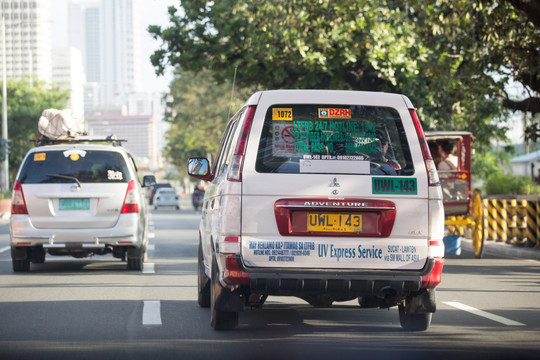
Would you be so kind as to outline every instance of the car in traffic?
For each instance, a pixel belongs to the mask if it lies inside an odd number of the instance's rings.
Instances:
[[[427,329],[436,310],[435,287],[440,283],[444,260],[444,215],[440,182],[419,120],[412,102],[404,95],[372,92],[315,90],[276,90],[256,92],[231,119],[226,128],[214,163],[203,157],[189,158],[188,174],[207,183],[199,231],[198,272],[198,304],[210,308],[210,324],[216,330],[232,329],[238,325],[239,312],[247,308],[262,307],[268,296],[296,296],[316,307],[329,307],[335,302],[357,300],[361,307],[388,308],[397,306],[401,325],[405,330],[418,331]]]
[[[179,199],[175,189],[171,187],[162,187],[157,190],[155,195],[154,204],[154,209],[158,209],[160,207],[175,207],[177,210],[180,209],[179,204]]]
[[[166,182],[164,183],[156,183],[152,186],[149,189],[149,204],[152,205],[154,204],[154,200],[157,192],[160,188],[172,188],[172,186],[170,183]]]
[[[110,254],[127,262],[127,270],[142,270],[148,243],[148,224],[147,207],[134,159],[116,140],[83,137],[58,141],[49,141],[30,150],[26,155],[19,169],[13,189],[10,229],[11,255],[14,272],[26,272],[30,270],[30,263],[43,263],[47,255],[71,256],[77,258]],[[144,178],[145,186],[153,184]]]

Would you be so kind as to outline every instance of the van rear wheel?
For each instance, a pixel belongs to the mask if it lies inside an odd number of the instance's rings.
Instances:
[[[205,272],[205,270],[202,252],[202,246],[199,242],[198,257],[198,303],[200,307],[207,308],[211,307],[211,297],[210,282]]]
[[[217,262],[214,255],[212,262],[212,268],[211,287],[210,285],[211,293],[211,325],[214,330],[229,330],[233,329],[238,326],[239,313],[233,311],[229,312],[223,311],[216,309],[216,303],[220,294],[224,290],[218,280],[218,271]]]
[[[402,327],[405,331],[423,331],[427,330],[430,325],[432,317],[432,313],[407,313],[404,305],[398,305],[400,323]]]

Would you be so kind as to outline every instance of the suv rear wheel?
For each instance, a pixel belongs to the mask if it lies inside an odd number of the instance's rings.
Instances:
[[[127,254],[127,269],[129,270],[138,271],[142,271],[143,269],[143,262],[145,255],[145,250],[142,248],[135,248],[131,249],[128,249]]]
[[[16,272],[28,272],[30,268],[30,261],[29,259],[25,259],[23,260],[12,260],[13,267],[13,271]]]
[[[218,272],[218,268],[216,259],[214,254],[212,263],[211,292],[211,305],[210,303],[211,311],[211,325],[214,330],[230,330],[235,328],[238,324],[239,315],[238,311],[233,311],[229,312],[216,309],[216,303],[220,294],[224,290],[218,280],[219,275]]]
[[[30,269],[30,259],[28,255],[29,251],[25,248],[19,249],[13,249],[12,247],[11,251],[12,263],[13,271],[16,272],[28,272]]]

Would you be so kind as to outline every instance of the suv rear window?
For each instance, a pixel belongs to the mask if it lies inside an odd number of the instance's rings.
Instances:
[[[121,183],[130,181],[130,177],[127,165],[123,157],[120,153],[109,151],[88,151],[80,149],[72,149],[64,151],[51,151],[35,152],[29,155],[21,171],[19,178],[19,182],[23,184],[62,183],[70,183],[75,178],[82,183]]]
[[[397,175],[412,175],[414,171],[411,155],[402,122],[397,110],[389,107],[363,106],[353,105],[347,106],[322,104],[316,105],[283,104],[270,107],[267,111],[259,146],[256,167],[256,171],[263,173],[327,173]]]

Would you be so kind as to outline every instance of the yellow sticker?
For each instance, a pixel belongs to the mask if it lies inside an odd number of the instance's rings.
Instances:
[[[293,119],[292,108],[273,108],[272,111],[272,120],[277,121],[292,121]]]
[[[46,153],[35,153],[34,156],[34,161],[45,161],[46,159]]]
[[[70,155],[70,159],[73,161],[78,161],[80,157],[79,154],[75,153],[73,153]]]

